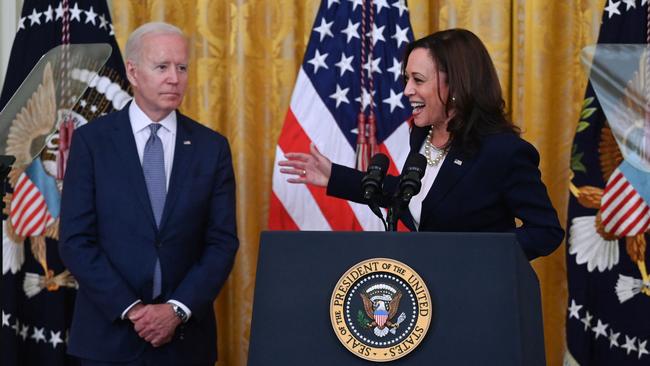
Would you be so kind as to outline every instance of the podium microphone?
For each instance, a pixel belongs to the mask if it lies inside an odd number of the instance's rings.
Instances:
[[[427,162],[425,157],[418,153],[411,153],[407,158],[402,174],[398,187],[398,198],[404,206],[408,204],[413,196],[419,193],[421,186],[421,180],[425,172]]]
[[[405,163],[393,201],[388,210],[387,219],[387,231],[396,231],[398,218],[401,210],[407,207],[412,197],[421,191],[421,180],[425,172],[427,162],[425,157],[418,153],[410,153]]]
[[[382,183],[386,175],[388,169],[389,161],[388,157],[384,154],[378,153],[372,157],[365,176],[363,177],[361,182],[364,200],[366,200],[368,205],[374,214],[379,217],[387,230],[387,225],[385,221],[376,199],[382,195]]]
[[[370,201],[373,199],[375,195],[382,193],[382,182],[386,175],[388,169],[389,161],[388,157],[382,153],[377,153],[372,157],[365,176],[363,177],[361,182],[362,186],[363,196],[365,200]]]

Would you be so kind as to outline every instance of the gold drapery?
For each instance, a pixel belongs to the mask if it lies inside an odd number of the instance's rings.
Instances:
[[[237,220],[241,244],[234,269],[216,304],[219,335],[220,365],[246,365],[259,235],[266,227],[275,147],[320,0],[112,0],[112,16],[119,45],[123,49],[129,33],[139,25],[149,21],[165,21],[179,26],[190,38],[191,65],[188,92],[181,108],[186,114],[225,135],[230,140],[237,183]],[[543,179],[563,223],[566,218],[570,148],[586,84],[586,74],[579,63],[579,49],[596,40],[604,0],[547,1],[543,0],[409,0],[411,20],[416,38],[440,29],[460,27],[472,30],[484,41],[496,64],[508,107],[514,120],[524,131],[523,136],[540,150]],[[542,287],[547,359],[549,365],[560,365],[564,346],[564,322],[566,303],[566,274],[564,249],[560,248],[553,255],[533,262]]]

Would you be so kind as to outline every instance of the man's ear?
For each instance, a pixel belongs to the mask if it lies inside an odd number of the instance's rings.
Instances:
[[[136,67],[136,66],[135,62],[127,58],[126,63],[126,70],[127,78],[131,85],[136,86],[137,86]]]

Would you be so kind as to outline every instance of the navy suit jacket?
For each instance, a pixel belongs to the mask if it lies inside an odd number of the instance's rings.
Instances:
[[[62,192],[59,251],[65,264],[78,281],[79,286],[69,338],[68,353],[83,358],[102,361],[128,361],[139,357],[149,345],[136,334],[130,321],[121,319],[122,312],[139,298],[146,304],[174,299],[183,303],[193,312],[190,320],[177,328],[172,342],[153,351],[163,355],[168,364],[213,363],[216,358],[216,325],[212,303],[229,275],[238,245],[235,216],[235,184],[229,145],[224,137],[177,112],[177,130],[173,166],[160,229],[156,227],[129,117],[128,106],[119,111],[105,116],[77,129],[74,133]],[[152,301],[153,275],[156,258],[160,260],[162,272],[162,297]]]
[[[419,230],[443,232],[514,232],[528,260],[549,254],[560,245],[564,235],[555,210],[552,206],[538,168],[539,154],[533,146],[513,133],[499,133],[485,137],[478,152],[469,158],[456,146],[452,145],[429,192],[423,202]],[[362,172],[333,163],[331,176],[327,189],[329,195],[364,203],[361,187]],[[411,132],[410,139],[411,152],[418,152],[427,135],[428,129],[415,126]],[[387,176],[382,190],[390,197],[396,191],[399,181],[397,177]],[[400,220],[411,230],[416,230],[409,209],[403,211]],[[520,227],[516,227],[515,218],[519,218],[524,224]]]

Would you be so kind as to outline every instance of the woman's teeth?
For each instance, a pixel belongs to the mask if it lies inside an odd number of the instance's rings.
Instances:
[[[411,105],[414,112],[419,111],[425,106],[425,104],[421,102],[411,102]]]

